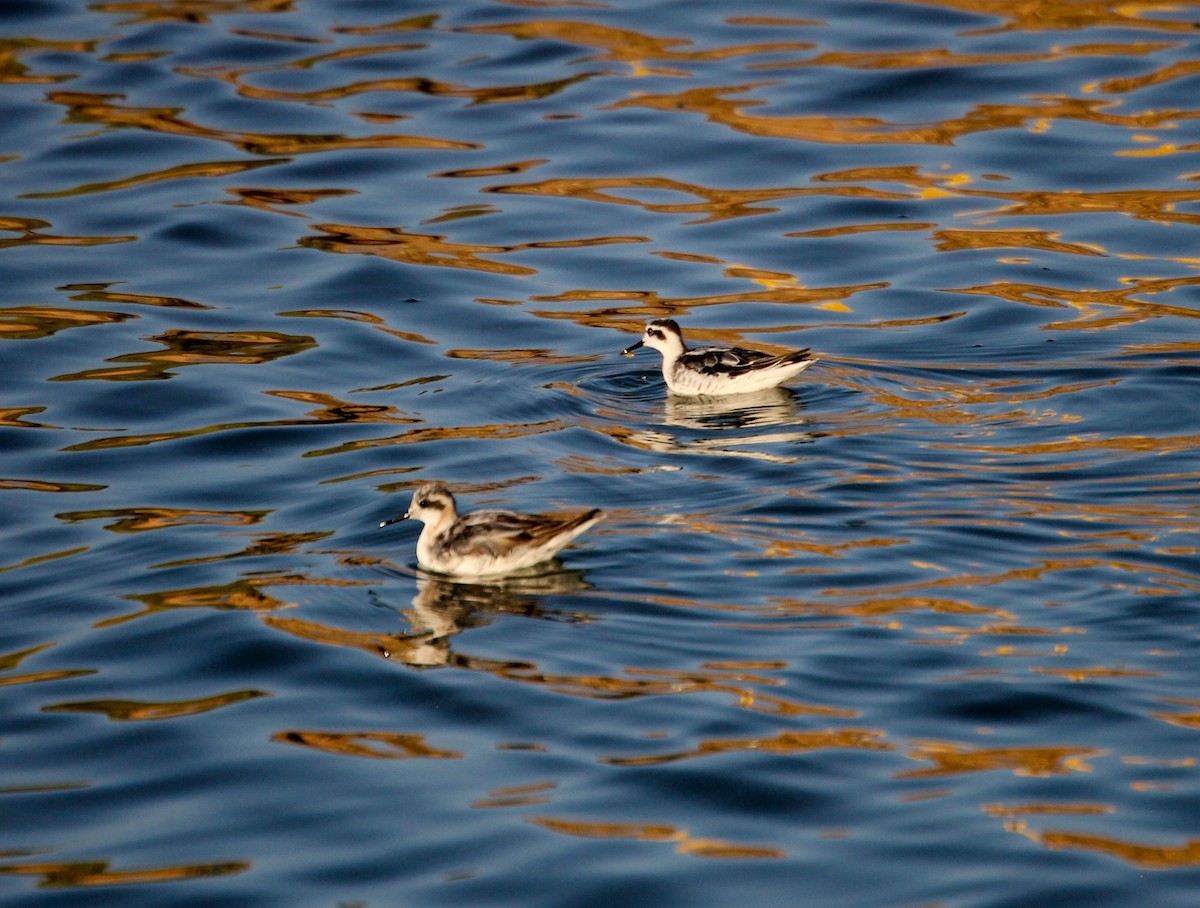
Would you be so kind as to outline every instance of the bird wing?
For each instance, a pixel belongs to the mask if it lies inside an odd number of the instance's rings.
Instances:
[[[694,349],[684,354],[679,360],[686,366],[695,369],[706,375],[739,375],[766,364],[770,361],[784,359],[793,354],[786,354],[782,357],[776,357],[760,351],[737,347],[711,347]]]
[[[448,552],[462,556],[485,553],[497,557],[505,556],[518,546],[537,548],[559,535],[566,533],[595,517],[598,511],[570,514],[544,514],[528,515],[505,511],[475,511],[464,517],[451,536],[442,543]]]

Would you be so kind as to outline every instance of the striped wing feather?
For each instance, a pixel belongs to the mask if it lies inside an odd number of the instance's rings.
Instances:
[[[767,367],[775,365],[797,363],[811,358],[810,349],[805,349],[775,356],[758,351],[734,347],[732,348],[699,348],[685,353],[680,360],[685,366],[695,368],[705,375],[741,375],[754,369]]]
[[[506,511],[477,511],[463,517],[451,536],[443,541],[441,547],[448,553],[460,556],[486,554],[499,558],[505,557],[517,547],[538,548],[549,543],[556,537],[565,534],[594,518],[598,510],[581,514],[560,515],[556,514],[525,515]]]

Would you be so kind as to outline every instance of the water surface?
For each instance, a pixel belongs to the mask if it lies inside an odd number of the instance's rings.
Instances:
[[[1200,4],[919,0],[799,4],[450,2],[431,6],[322,0],[29,0],[0,9],[1,539],[0,894],[6,905],[855,905],[863,908],[1193,905],[1200,880],[1198,602],[1200,283]],[[604,509],[608,515],[544,575],[495,584],[450,583],[416,571],[413,526],[376,527],[425,480],[446,481],[466,508]],[[654,353],[619,357],[649,317],[676,317],[692,341],[817,350],[822,362],[780,391],[736,400],[680,400],[665,394]]]

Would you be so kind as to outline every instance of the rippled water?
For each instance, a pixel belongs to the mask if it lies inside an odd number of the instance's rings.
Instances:
[[[519,905],[1192,906],[1200,883],[1200,560],[1200,336],[1200,2],[1074,0],[833,0],[800,4],[539,2],[410,4],[324,0],[21,0],[0,5],[0,363],[3,653],[0,657],[0,896],[6,905]],[[414,526],[376,527],[431,478],[449,483],[467,508],[605,509],[607,516],[546,575],[487,586],[441,582],[415,571]],[[821,363],[778,392],[725,402],[668,398],[652,354],[617,356],[654,316],[676,317],[692,339],[819,351]]]

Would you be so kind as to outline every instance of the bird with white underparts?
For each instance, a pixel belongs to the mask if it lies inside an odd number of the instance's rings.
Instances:
[[[482,577],[506,574],[535,566],[547,561],[604,516],[599,508],[571,514],[550,513],[521,514],[505,510],[481,510],[460,516],[452,493],[441,483],[425,483],[415,490],[409,509],[402,515],[379,523],[381,528],[408,518],[419,520],[424,524],[416,545],[418,563],[426,570],[459,577]]]
[[[628,357],[644,345],[662,353],[662,373],[669,391],[680,396],[713,396],[749,393],[773,388],[817,362],[817,357],[807,348],[778,355],[737,347],[706,346],[690,349],[685,345],[679,325],[673,319],[656,319],[647,323],[641,340],[622,351]]]

